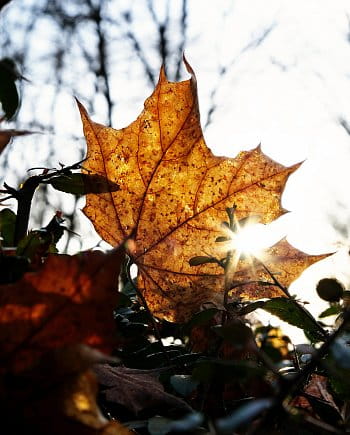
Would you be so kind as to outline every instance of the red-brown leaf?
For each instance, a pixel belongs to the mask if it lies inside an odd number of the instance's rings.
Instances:
[[[47,350],[75,343],[84,343],[108,353],[113,349],[116,343],[113,315],[113,309],[118,299],[117,281],[124,252],[124,248],[118,248],[106,254],[98,251],[87,251],[74,256],[62,255],[50,255],[39,272],[26,273],[21,280],[13,284],[0,286],[0,352],[3,363],[3,368],[18,371],[31,365]]]

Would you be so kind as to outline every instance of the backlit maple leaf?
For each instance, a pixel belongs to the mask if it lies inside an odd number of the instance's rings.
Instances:
[[[205,254],[222,257],[219,245],[214,243],[216,237],[223,234],[219,224],[226,219],[226,208],[236,205],[236,218],[241,219],[251,215],[259,215],[263,223],[270,222],[284,213],[280,200],[288,176],[297,169],[299,165],[287,167],[275,162],[262,153],[260,147],[239,154],[234,158],[215,157],[205,144],[201,129],[195,76],[190,66],[185,62],[192,79],[177,83],[170,83],[161,69],[159,81],[152,95],[146,100],[144,109],[138,118],[127,127],[120,130],[105,127],[92,121],[83,107],[79,105],[89,152],[83,168],[92,173],[103,176],[120,186],[120,191],[87,195],[87,202],[84,211],[101,237],[114,247],[130,236],[133,240],[129,254],[138,267],[138,284],[154,314],[175,321],[186,320],[203,302],[215,299],[215,293],[223,294],[224,280],[221,268],[216,264],[206,264],[196,268],[191,267],[188,262],[192,257]],[[260,297],[267,296],[262,287]],[[282,295],[277,288],[274,295]]]

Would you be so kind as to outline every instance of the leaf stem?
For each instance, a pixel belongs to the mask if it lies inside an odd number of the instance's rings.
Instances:
[[[40,184],[41,180],[40,176],[32,176],[26,180],[22,187],[18,190],[15,196],[18,202],[17,210],[16,225],[15,224],[14,243],[16,247],[20,240],[25,237],[27,233],[30,213],[32,201],[35,191]]]
[[[134,263],[133,259],[129,255],[126,266],[126,271],[127,277],[130,283],[135,291],[148,315],[152,323],[154,333],[160,345],[161,350],[167,363],[171,364],[171,362],[164,345],[162,341],[161,335],[156,321],[151,312],[149,308],[146,300],[143,295],[139,290],[137,286],[135,285],[130,272],[131,267]]]
[[[6,199],[12,198],[16,199],[18,203],[14,239],[14,245],[17,246],[19,242],[27,233],[32,201],[35,191],[41,183],[49,183],[49,180],[58,175],[70,174],[72,170],[76,170],[81,168],[81,164],[85,159],[67,167],[61,164],[61,169],[56,169],[52,170],[47,168],[40,168],[40,169],[44,169],[43,173],[39,175],[34,175],[28,178],[18,190],[4,183],[5,189],[0,191],[0,193],[10,194]],[[39,169],[39,168],[31,168],[34,169]]]

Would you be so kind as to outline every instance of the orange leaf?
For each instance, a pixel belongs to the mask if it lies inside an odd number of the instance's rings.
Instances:
[[[234,159],[214,156],[204,142],[200,121],[195,75],[185,60],[186,67],[192,75],[191,79],[178,83],[170,83],[161,69],[159,81],[152,95],[146,100],[144,110],[137,119],[126,128],[119,130],[105,127],[92,121],[82,105],[78,102],[88,147],[88,157],[84,165],[87,171],[104,177],[120,186],[120,191],[87,195],[87,203],[84,211],[101,237],[115,247],[125,238],[134,238],[129,253],[139,269],[138,284],[154,314],[175,321],[182,321],[189,317],[202,303],[216,298],[215,293],[223,293],[223,280],[222,269],[216,264],[204,264],[196,268],[190,266],[188,262],[193,256],[207,255],[220,258],[223,254],[218,243],[214,242],[217,237],[222,235],[221,222],[227,219],[226,208],[236,205],[236,219],[242,219],[252,215],[259,215],[262,222],[267,223],[284,213],[279,200],[289,175],[300,166],[286,167],[275,162],[262,153],[260,147],[238,154]],[[264,296],[263,288],[260,297]]]
[[[268,271],[272,273],[275,278],[283,287],[288,288],[291,283],[300,276],[305,269],[320,260],[327,258],[331,254],[319,255],[309,255],[302,252],[290,245],[287,240],[283,239],[271,247],[265,250],[259,258],[249,258],[244,260],[240,260],[235,271],[232,285],[235,286],[235,294],[239,295],[249,300],[265,297],[275,297],[284,295],[279,288],[274,285],[262,285],[257,282],[248,282],[251,281],[274,282]],[[245,281],[248,284],[242,285]]]
[[[98,251],[87,251],[74,256],[62,255],[50,255],[41,269],[37,272],[25,274],[21,280],[13,284],[0,286],[0,352],[3,368],[18,371],[29,366],[48,350],[74,343],[85,343],[104,352],[110,352],[116,344],[113,315],[112,311],[118,299],[117,280],[124,253],[124,248],[118,248],[106,254]]]

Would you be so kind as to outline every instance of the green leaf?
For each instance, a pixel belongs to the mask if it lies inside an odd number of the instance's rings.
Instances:
[[[221,337],[225,340],[229,342],[233,343],[238,346],[245,346],[249,342],[253,340],[253,335],[251,329],[243,323],[234,321],[235,322],[230,322],[223,325],[216,325],[211,328]]]
[[[170,377],[170,382],[175,391],[182,396],[185,397],[189,396],[197,387],[199,383],[199,382],[193,379],[191,375],[174,375]]]
[[[213,257],[201,256],[194,256],[196,257],[192,257],[189,261],[189,264],[192,266],[197,266],[208,263],[218,263],[218,261],[217,259]]]
[[[317,326],[315,321],[314,323],[312,320],[303,310],[298,304],[295,300],[282,297],[280,298],[276,298],[266,301],[262,308],[266,311],[278,317],[282,320],[303,330],[304,332],[311,341],[314,342],[324,341],[325,337]]]
[[[9,58],[4,58],[0,60],[0,102],[6,119],[9,120],[13,118],[17,111],[19,106],[19,97],[17,89],[15,82],[19,77],[17,71],[16,66],[13,60]]]
[[[28,235],[21,240],[18,244],[16,253],[20,256],[23,256],[30,259],[33,258],[44,244],[45,243],[43,240],[36,231],[31,231]]]
[[[47,181],[47,183],[52,185],[55,189],[63,192],[72,194],[77,195],[84,195],[94,193],[104,193],[114,191],[112,192],[116,191],[120,189],[119,185],[106,179],[106,178],[97,174],[68,173],[53,178]]]
[[[185,333],[189,333],[192,329],[193,327],[197,326],[204,325],[211,321],[216,314],[220,311],[218,308],[210,308],[205,310],[204,310],[194,314],[187,324],[185,326],[184,324],[184,329]]]
[[[249,303],[243,307],[239,310],[239,315],[245,315],[250,313],[256,310],[256,309],[263,308],[265,303],[265,301],[263,301],[259,300],[261,301],[257,301],[250,303]]]
[[[251,422],[260,414],[270,408],[274,405],[274,400],[271,398],[265,398],[253,400],[245,404],[240,407],[227,417],[222,418],[216,421],[215,425],[219,432],[223,434],[231,434],[240,426]]]
[[[232,240],[232,238],[225,236],[220,236],[216,238],[215,242],[226,242]]]
[[[342,307],[339,305],[333,305],[322,312],[319,316],[319,318],[324,318],[329,316],[336,315],[342,312]]]
[[[14,246],[14,237],[16,221],[16,215],[13,211],[8,208],[6,208],[0,211],[0,231],[2,239],[2,245],[8,247]]]

